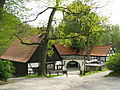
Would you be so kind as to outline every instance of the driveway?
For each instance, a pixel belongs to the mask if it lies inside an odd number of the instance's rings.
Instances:
[[[107,71],[105,72],[99,73],[84,77],[83,76],[83,81],[82,82],[84,83],[80,84],[78,84],[80,85],[75,88],[69,89],[70,90],[120,90],[120,78],[110,77],[103,77],[109,73],[109,71]]]
[[[79,75],[69,75],[68,77],[64,76],[61,76],[53,78],[29,78],[23,79],[25,78],[18,78],[12,80],[16,83],[14,83],[5,85],[1,85],[0,88],[0,90],[103,90],[101,89],[108,90],[120,90],[120,78],[104,77],[106,75],[111,71],[104,71],[106,72],[99,73],[84,77],[79,77]]]

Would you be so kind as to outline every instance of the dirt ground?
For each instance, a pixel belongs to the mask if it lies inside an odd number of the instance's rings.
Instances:
[[[106,71],[104,72],[99,73],[95,74],[91,74],[93,75],[83,77],[79,77],[79,75],[68,75],[68,77],[64,76],[62,76],[51,78],[29,78],[23,79],[25,78],[21,78],[11,79],[16,83],[13,83],[5,85],[0,85],[0,90],[103,90],[101,89],[108,90],[120,90],[120,78],[107,77],[103,77],[106,75],[111,71]]]

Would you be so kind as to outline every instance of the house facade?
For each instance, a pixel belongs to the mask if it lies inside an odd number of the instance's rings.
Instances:
[[[108,60],[108,56],[114,54],[114,51],[111,45],[107,46],[95,46],[91,48],[91,52],[89,53],[90,59],[90,61],[87,61],[86,58],[87,57],[86,52],[84,49],[78,52],[74,49],[68,46],[63,45],[59,44],[54,44],[53,46],[53,50],[54,52],[52,56],[47,56],[47,60],[46,65],[47,70],[62,70],[77,69],[83,71],[87,68],[84,67],[89,67],[97,65],[99,65],[107,61]],[[20,40],[15,40],[9,47],[5,52],[0,58],[1,59],[5,60],[7,59],[13,62],[13,66],[14,65],[16,70],[15,75],[16,76],[25,76],[29,74],[38,72],[38,68],[40,64],[40,54],[43,52],[40,49],[40,44],[34,45],[29,45],[21,44]],[[44,41],[44,35],[40,35],[38,36],[34,36],[22,39],[25,41],[31,42],[42,42],[43,39]],[[95,63],[97,62],[98,64]]]
[[[85,67],[96,66],[101,66],[101,65],[103,66],[108,59],[109,56],[114,54],[115,53],[112,46],[111,45],[105,46],[96,46],[92,47],[90,53],[89,52],[90,60],[90,61],[85,60],[87,59],[87,56],[85,52],[86,52],[85,49],[81,50],[78,52],[74,49],[68,46],[65,46],[60,44],[56,44],[54,45],[57,50],[63,59],[63,61],[62,59],[64,65],[63,68],[63,69],[67,70],[71,68],[74,68],[72,69],[77,68],[81,70],[81,71],[85,71],[83,70],[87,68]]]

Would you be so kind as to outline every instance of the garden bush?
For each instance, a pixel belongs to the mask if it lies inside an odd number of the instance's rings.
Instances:
[[[5,81],[9,78],[12,77],[15,70],[14,65],[13,67],[13,63],[8,60],[0,60],[0,80]]]
[[[120,53],[116,53],[115,55],[110,56],[108,61],[106,63],[106,67],[116,73],[120,73]]]

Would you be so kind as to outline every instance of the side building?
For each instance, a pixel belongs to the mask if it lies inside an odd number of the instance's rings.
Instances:
[[[90,58],[90,59],[88,62],[86,53],[85,49],[79,50],[79,52],[78,52],[74,49],[71,47],[59,44],[54,44],[55,49],[56,48],[60,55],[63,59],[63,61],[62,59],[64,65],[63,68],[63,69],[70,70],[68,69],[73,69],[77,68],[82,70],[80,71],[85,71],[83,70],[87,68],[84,67],[95,67],[100,66],[100,67],[104,65],[105,65],[105,63],[108,59],[109,56],[114,54],[115,53],[113,48],[112,45],[104,46],[96,46],[92,47],[90,53],[89,52]],[[88,69],[87,71],[89,71]]]

